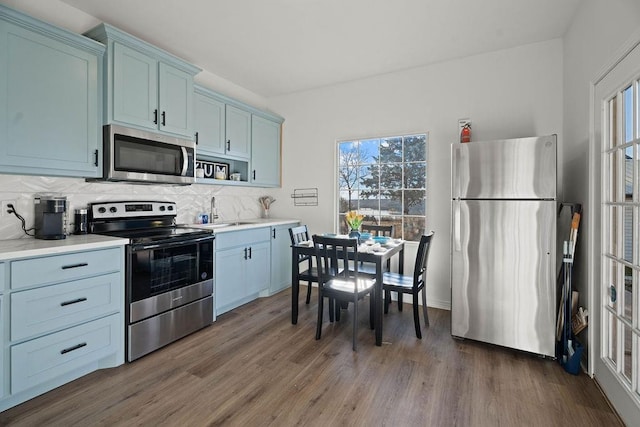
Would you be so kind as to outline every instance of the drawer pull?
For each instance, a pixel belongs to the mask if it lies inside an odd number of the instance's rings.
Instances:
[[[87,299],[86,297],[82,297],[73,300],[61,302],[60,305],[61,306],[65,306],[74,304],[82,302],[87,301]]]
[[[65,354],[74,351],[83,347],[87,346],[87,345],[86,341],[85,343],[81,343],[71,347],[64,349],[60,351],[60,354]]]
[[[76,268],[81,267],[88,266],[88,263],[78,263],[80,264],[75,264],[63,266],[62,267],[63,270],[68,269]]]

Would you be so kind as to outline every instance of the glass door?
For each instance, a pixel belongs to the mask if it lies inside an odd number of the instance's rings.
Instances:
[[[594,366],[594,376],[622,417],[626,422],[640,419],[640,312],[639,308],[640,278],[640,192],[640,130],[639,125],[640,47],[636,47],[628,56],[611,70],[596,86],[594,103],[601,108],[594,108],[595,140],[599,147],[601,172],[599,213],[601,228],[600,239],[596,238],[595,250],[599,260],[596,267],[595,310],[593,321],[596,348]]]

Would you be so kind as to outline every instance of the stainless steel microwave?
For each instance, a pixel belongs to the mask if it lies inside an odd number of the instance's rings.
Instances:
[[[164,183],[184,185],[193,184],[195,180],[195,142],[188,140],[125,127],[117,125],[106,125],[103,129],[104,143],[103,176],[102,180],[113,181],[128,181],[148,183]]]

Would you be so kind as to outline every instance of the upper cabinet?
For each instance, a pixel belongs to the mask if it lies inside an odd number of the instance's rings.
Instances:
[[[107,54],[105,63],[106,89],[104,122],[109,123],[117,123],[184,137],[192,139],[194,135],[194,87],[193,78],[200,69],[164,51],[107,24],[101,24],[85,35],[107,45]]]
[[[102,137],[102,100],[101,96],[102,60],[105,50],[103,45],[81,36],[40,21],[0,5],[0,172],[9,173],[85,177],[99,177],[101,169],[99,165]]]
[[[240,173],[241,181],[226,181],[207,179],[198,182],[207,183],[238,185],[251,185],[267,187],[280,185],[281,148],[280,144],[281,126],[284,118],[255,108],[201,86],[195,84],[195,134],[197,145],[197,157],[201,160],[228,163],[230,173]]]
[[[252,151],[251,155],[252,161],[252,183],[263,186],[280,186],[280,162],[281,158],[280,137],[280,123],[269,120],[253,114],[251,125],[252,125]]]

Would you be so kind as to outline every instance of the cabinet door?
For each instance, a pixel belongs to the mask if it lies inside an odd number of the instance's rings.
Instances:
[[[215,259],[215,304],[217,316],[237,306],[242,299],[247,295],[245,277],[246,261],[244,257],[244,248],[235,248],[216,252]]]
[[[0,348],[0,398],[2,398],[4,394],[4,374],[5,370],[4,361],[4,347],[5,343],[4,334],[4,329],[0,327],[0,342],[2,345]],[[3,297],[4,296],[0,295],[0,321],[1,319],[4,326],[5,323],[3,305]]]
[[[158,103],[158,62],[152,58],[128,47],[115,42],[114,46],[113,115],[114,120],[128,124],[132,124],[150,129],[157,129],[159,120]]]
[[[196,92],[195,97],[195,127],[197,147],[197,153],[207,155],[219,155],[225,153],[225,104],[217,100]]]
[[[252,115],[252,173],[251,177],[254,184],[273,186],[280,186],[280,124],[263,118],[258,116]]]
[[[268,289],[270,284],[270,242],[257,243],[253,243],[249,246],[250,250],[250,257],[245,268],[247,273],[246,279],[247,287],[247,294],[252,295]]]
[[[98,100],[98,59],[96,55],[6,22],[0,22],[0,171],[29,174],[97,177],[96,151],[101,144],[100,110]]]
[[[163,131],[180,135],[191,139],[193,135],[193,78],[190,74],[163,63],[159,63],[159,129]]]
[[[291,242],[288,229],[296,224],[287,225],[272,227],[271,246],[271,277],[270,294],[278,292],[289,286],[291,281]]]
[[[226,131],[227,155],[242,158],[249,158],[250,154],[251,130],[251,113],[240,109],[230,105],[226,105]]]

